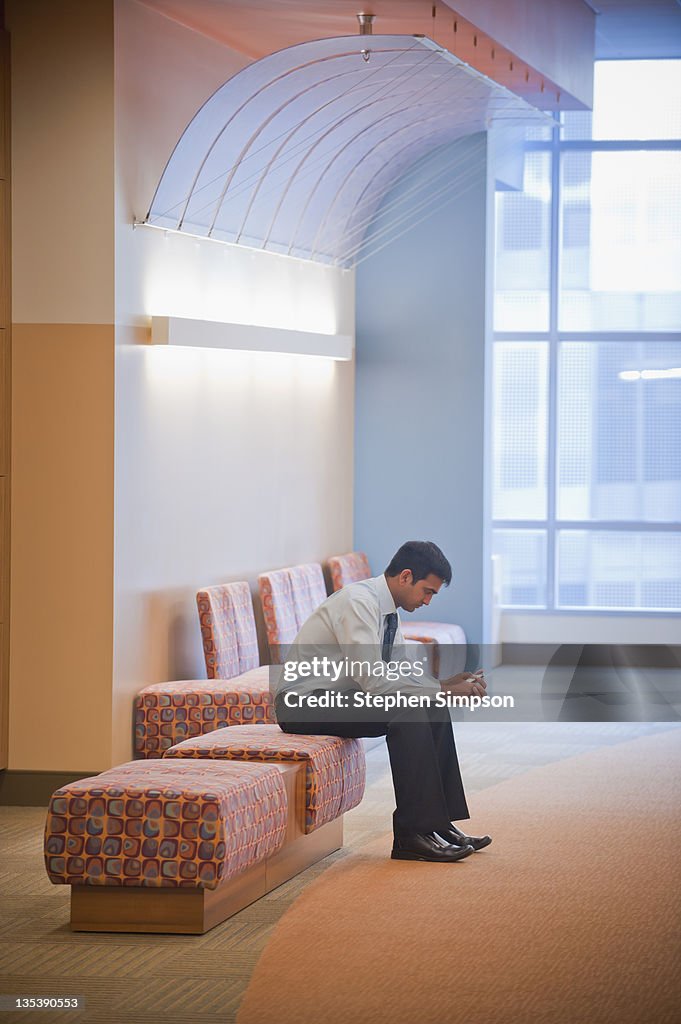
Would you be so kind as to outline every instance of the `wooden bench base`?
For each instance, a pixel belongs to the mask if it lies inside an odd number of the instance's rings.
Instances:
[[[209,930],[318,861],[339,849],[343,842],[343,816],[307,835],[303,832],[305,764],[276,764],[285,780],[289,802],[289,815],[284,845],[275,855],[212,889],[195,888],[125,887],[77,885],[71,887],[71,929],[75,931],[202,934]]]

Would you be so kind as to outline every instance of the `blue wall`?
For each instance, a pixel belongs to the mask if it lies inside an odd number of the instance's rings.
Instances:
[[[487,210],[487,151],[485,135],[476,135],[440,150],[404,177],[385,200],[382,208],[406,196],[415,185],[429,181],[434,173],[443,170],[450,180],[462,179],[453,193],[454,200],[436,205],[433,214],[357,268],[357,349],[355,467],[355,548],[366,551],[375,574],[383,570],[397,547],[407,539],[429,539],[440,545],[454,566],[453,584],[413,617],[461,623],[470,642],[482,642],[485,599],[483,580],[484,487],[485,297]],[[382,217],[380,210],[371,230],[381,231]],[[418,203],[421,193],[407,202]]]

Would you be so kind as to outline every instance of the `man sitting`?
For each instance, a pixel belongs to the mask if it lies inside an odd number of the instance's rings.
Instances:
[[[461,673],[440,682],[427,675],[417,661],[408,667],[397,609],[410,612],[427,604],[452,577],[451,566],[441,550],[431,542],[410,541],[401,546],[382,575],[348,585],[324,601],[303,624],[286,659],[276,698],[276,715],[283,732],[347,737],[386,736],[396,800],[393,822],[393,859],[455,862],[490,844],[490,836],[469,837],[453,823],[469,817],[449,712],[445,702],[437,699],[438,693],[483,697],[487,687],[482,673]]]

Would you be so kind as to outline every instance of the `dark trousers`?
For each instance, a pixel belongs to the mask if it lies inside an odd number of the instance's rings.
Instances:
[[[334,735],[346,738],[371,737],[385,735],[389,754],[396,804],[393,820],[393,832],[397,836],[436,831],[448,827],[450,822],[470,818],[465,796],[448,709],[431,704],[421,708],[391,709],[378,715],[375,709],[353,709],[350,721],[342,721],[342,712],[329,713],[325,720],[325,710],[314,708],[287,708],[279,694],[275,706],[279,724],[283,732],[316,735]]]

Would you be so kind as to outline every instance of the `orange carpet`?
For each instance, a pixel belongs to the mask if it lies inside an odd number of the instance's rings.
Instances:
[[[672,730],[532,770],[476,795],[470,829],[493,832],[494,845],[461,863],[448,865],[390,861],[390,837],[375,842],[333,867],[308,888],[277,925],[253,975],[238,1016],[238,1024],[432,1024],[459,1021],[469,1024],[574,1024],[663,1024],[677,1022],[680,1002],[681,846],[681,734]]]

